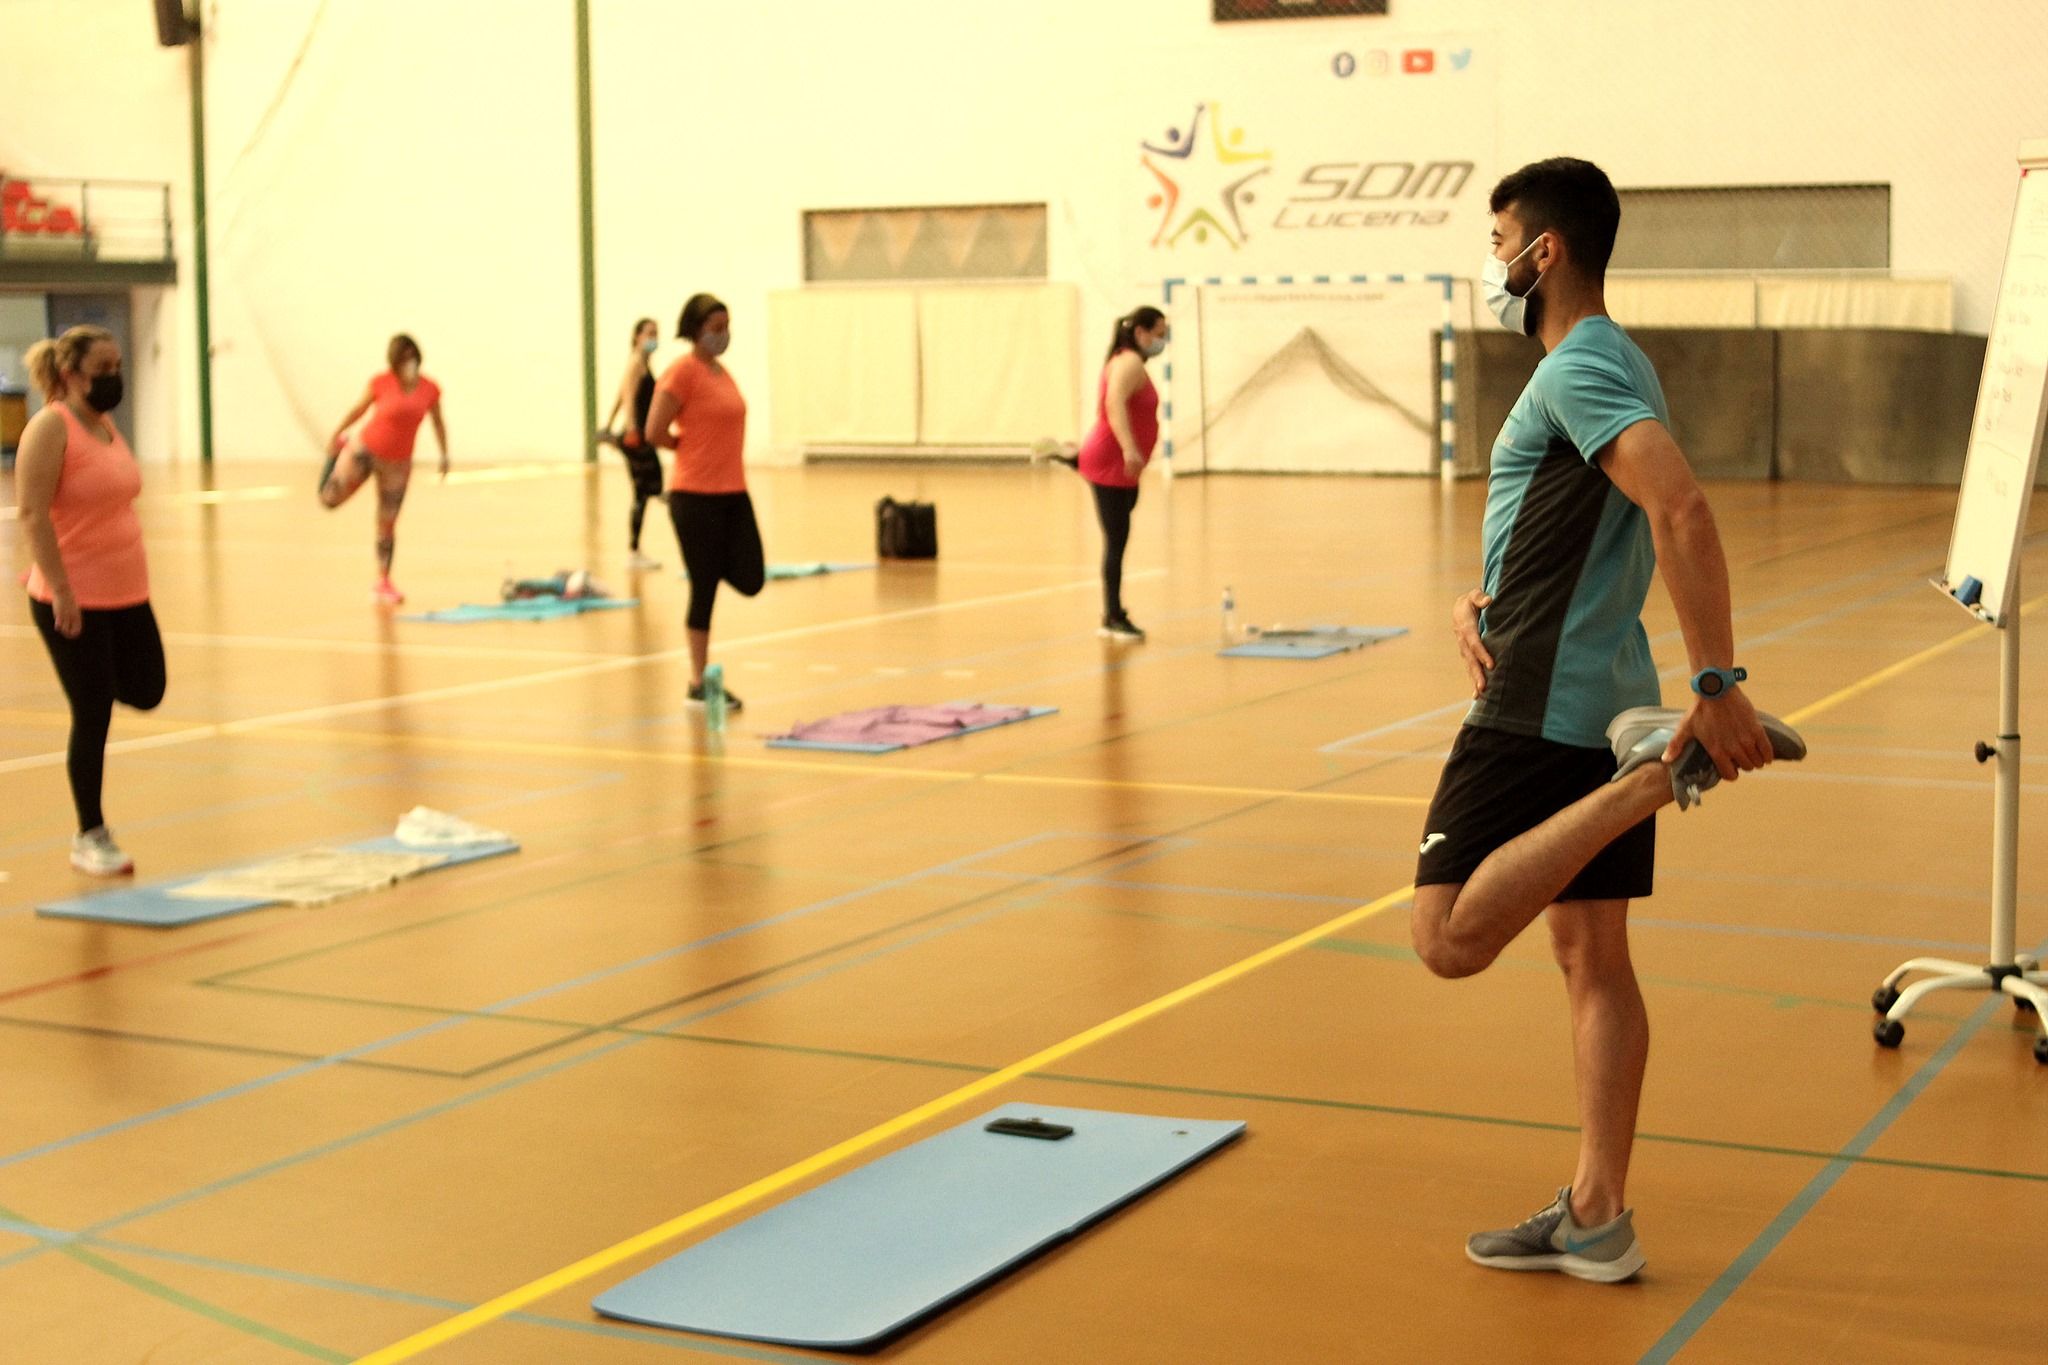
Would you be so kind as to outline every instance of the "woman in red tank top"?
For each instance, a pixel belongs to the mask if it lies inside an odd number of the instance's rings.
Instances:
[[[1159,396],[1146,371],[1146,361],[1162,352],[1170,335],[1166,316],[1156,308],[1142,306],[1118,321],[1100,382],[1097,419],[1075,456],[1052,456],[1074,467],[1091,485],[1105,542],[1103,562],[1104,612],[1099,634],[1107,638],[1136,642],[1144,640],[1144,632],[1131,621],[1121,599],[1122,566],[1140,479],[1159,436]]]
[[[167,683],[163,646],[150,603],[146,558],[133,502],[141,489],[141,475],[133,455],[108,416],[123,399],[122,354],[114,336],[98,327],[74,327],[53,341],[38,342],[27,354],[27,363],[46,404],[24,430],[16,467],[18,518],[33,561],[26,579],[31,613],[53,662],[72,714],[66,766],[79,823],[70,854],[73,868],[93,876],[119,876],[134,870],[105,825],[101,804],[105,749],[115,701],[143,711],[159,704]]]
[[[373,599],[388,606],[402,603],[404,596],[391,582],[390,570],[395,548],[395,525],[407,492],[417,431],[423,420],[431,419],[440,449],[440,474],[445,479],[450,467],[445,423],[440,408],[441,388],[420,372],[421,354],[418,344],[407,334],[394,335],[387,349],[388,370],[375,376],[332,435],[318,490],[322,504],[331,509],[341,505],[374,474],[378,493],[376,550],[379,576],[373,588]],[[346,461],[341,459],[350,430],[367,413],[373,414],[357,434],[355,448]]]

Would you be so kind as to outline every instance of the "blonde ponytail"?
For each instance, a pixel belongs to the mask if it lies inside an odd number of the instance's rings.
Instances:
[[[46,404],[61,402],[65,396],[64,374],[78,372],[94,345],[117,340],[107,329],[89,325],[80,325],[68,329],[57,338],[38,341],[28,349],[24,358],[33,382],[42,393]]]

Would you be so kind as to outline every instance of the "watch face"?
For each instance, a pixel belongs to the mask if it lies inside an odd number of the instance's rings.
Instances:
[[[1725,688],[1725,682],[1720,673],[1703,673],[1698,681],[1699,690],[1704,696],[1712,697],[1720,695]]]

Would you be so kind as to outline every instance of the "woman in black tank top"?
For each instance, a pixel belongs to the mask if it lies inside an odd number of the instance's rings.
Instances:
[[[660,564],[642,553],[640,545],[646,505],[662,491],[662,475],[656,448],[644,430],[656,387],[649,359],[659,343],[659,325],[652,319],[644,318],[635,324],[632,350],[614,405],[597,439],[618,449],[625,459],[632,478],[634,498],[630,518],[630,567],[636,570],[658,569]],[[631,410],[631,419],[622,432],[613,429],[622,411]]]

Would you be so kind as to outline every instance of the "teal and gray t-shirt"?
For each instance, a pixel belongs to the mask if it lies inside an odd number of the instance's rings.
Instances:
[[[1603,315],[1582,320],[1539,364],[1494,443],[1484,524],[1484,590],[1494,601],[1481,613],[1482,640],[1496,664],[1466,723],[1576,746],[1602,747],[1608,722],[1624,708],[1658,704],[1661,691],[1640,616],[1656,563],[1646,514],[1623,494],[1593,461],[1628,427],[1648,418],[1670,425],[1665,400],[1653,366],[1622,328]]]

